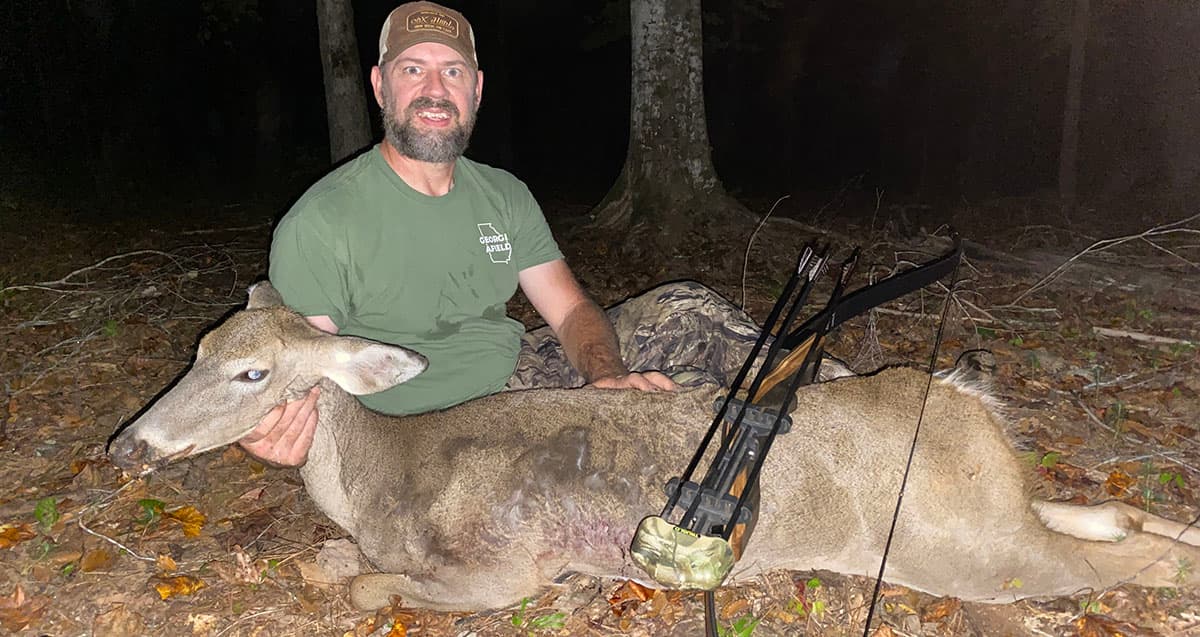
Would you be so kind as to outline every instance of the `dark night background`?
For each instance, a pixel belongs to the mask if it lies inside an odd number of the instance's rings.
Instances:
[[[1055,193],[1074,2],[846,1],[705,1],[705,76],[709,125],[716,169],[731,192],[746,197],[815,192],[814,201],[846,188],[871,194],[882,188],[891,200],[940,202]],[[285,0],[138,1],[134,0],[4,0],[0,23],[0,187],[11,197],[80,202],[137,216],[158,208],[130,203],[164,200],[222,203],[263,197],[281,208],[329,166],[314,2]],[[620,170],[628,133],[629,85],[628,3],[600,0],[446,3],[463,11],[476,27],[486,80],[480,121],[469,156],[510,170],[527,181],[541,199],[591,204],[599,201]],[[1200,9],[1192,2],[1092,0],[1080,131],[1079,198],[1088,202],[1143,194],[1178,197],[1194,194],[1200,174],[1200,54]],[[395,0],[354,1],[364,78],[375,56],[378,29]]]

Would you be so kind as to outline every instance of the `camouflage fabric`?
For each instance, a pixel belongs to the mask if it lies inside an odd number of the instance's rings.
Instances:
[[[610,308],[606,312],[616,331],[621,347],[622,358],[632,371],[659,370],[671,376],[681,385],[696,385],[704,382],[731,383],[757,339],[760,328],[750,317],[712,290],[697,282],[686,281],[662,285]],[[547,326],[524,333],[515,371],[506,385],[506,390],[545,388],[579,387],[585,384],[583,377],[570,364],[554,333]]]

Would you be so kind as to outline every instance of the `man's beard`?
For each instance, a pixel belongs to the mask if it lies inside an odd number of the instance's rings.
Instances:
[[[449,100],[438,100],[425,96],[415,98],[408,106],[401,117],[396,115],[390,96],[385,96],[382,117],[385,134],[387,141],[402,154],[415,160],[432,163],[451,163],[463,154],[468,146],[475,120],[473,111],[461,117],[459,109]],[[421,131],[415,124],[416,112],[429,108],[439,108],[454,116],[460,116],[460,122],[446,131]]]

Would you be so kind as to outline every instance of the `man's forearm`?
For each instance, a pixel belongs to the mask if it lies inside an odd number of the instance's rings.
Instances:
[[[576,305],[563,321],[557,334],[569,361],[582,375],[589,384],[599,379],[622,376],[630,372],[621,358],[618,339],[613,327],[599,306],[589,299]]]

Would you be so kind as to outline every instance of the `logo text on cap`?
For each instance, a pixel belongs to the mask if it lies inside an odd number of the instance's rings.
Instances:
[[[429,30],[435,30],[453,38],[459,38],[459,22],[451,16],[438,12],[429,10],[421,10],[409,15],[407,21],[407,30],[411,32]]]

